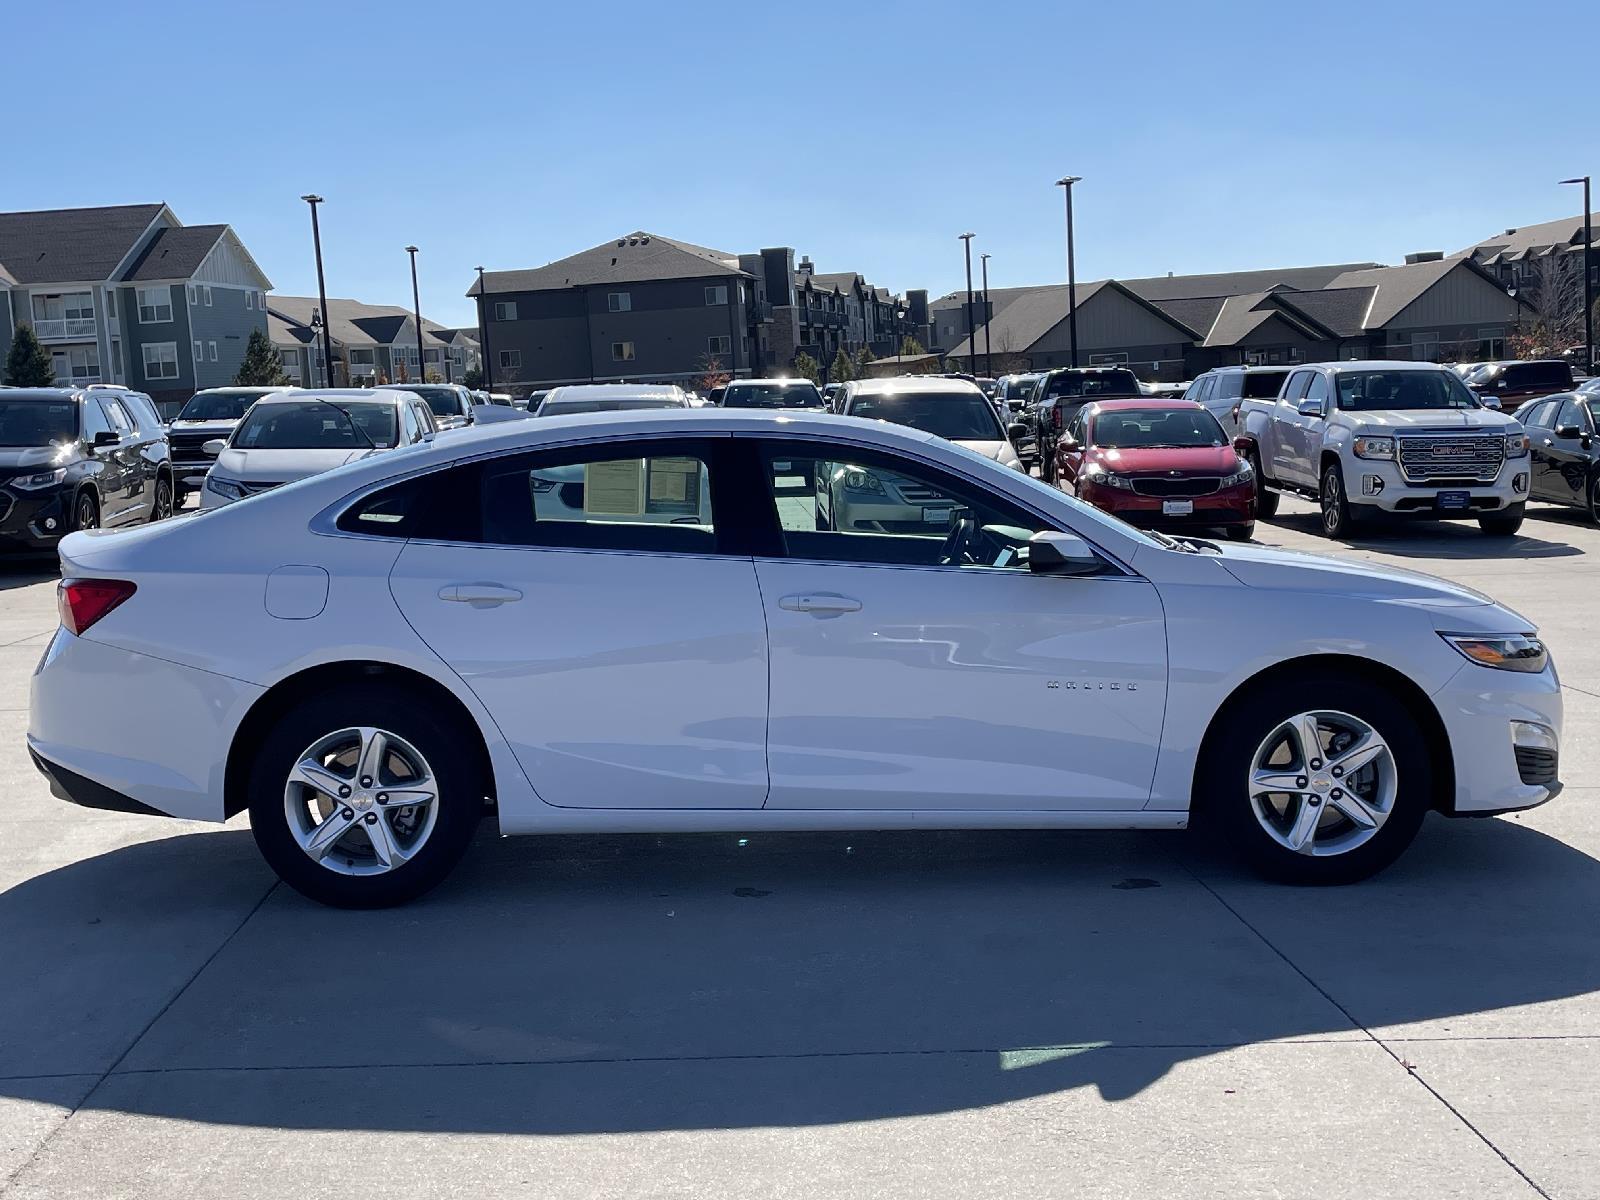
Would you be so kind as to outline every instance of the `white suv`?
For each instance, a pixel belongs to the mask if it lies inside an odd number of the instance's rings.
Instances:
[[[1290,374],[1276,399],[1245,399],[1241,405],[1236,447],[1250,458],[1261,486],[1257,511],[1266,518],[1275,513],[1279,491],[1297,492],[1320,501],[1324,533],[1333,538],[1349,537],[1362,521],[1378,517],[1473,518],[1486,533],[1509,536],[1520,527],[1529,490],[1528,439],[1520,423],[1484,407],[1453,371],[1435,364],[1392,361],[1352,361],[1305,366]]]

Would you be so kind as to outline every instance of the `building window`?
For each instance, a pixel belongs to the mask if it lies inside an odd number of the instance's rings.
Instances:
[[[212,306],[213,301],[212,288],[208,285],[203,285],[203,295],[204,305],[208,307]]]
[[[731,351],[731,337],[726,335],[708,337],[708,352],[725,354]]]
[[[170,323],[173,319],[170,288],[163,286],[158,287],[138,288],[136,292],[139,323],[144,324]]]
[[[97,347],[90,346],[69,348],[51,352],[52,365],[57,379],[79,385],[97,382],[101,379]]]
[[[1128,362],[1128,355],[1123,352],[1109,352],[1111,353],[1089,354],[1089,366],[1125,366]]]
[[[149,380],[172,379],[179,378],[178,361],[175,342],[145,344],[142,348],[145,378]]]
[[[254,308],[254,292],[246,290],[245,295],[245,305],[248,311],[249,310]]]
[[[197,305],[197,292],[196,285],[191,284],[186,286],[187,303],[192,307]]]
[[[513,321],[517,319],[517,304],[513,300],[493,303],[493,316],[495,321]]]
[[[208,341],[208,358],[210,362],[215,363],[219,361],[218,354],[218,345],[216,341]]]
[[[106,293],[106,304],[108,317],[114,321],[117,317],[118,313],[117,302],[117,293],[113,290],[108,289]]]
[[[520,350],[503,350],[498,352],[499,365],[502,370],[520,370],[522,363]]]
[[[635,347],[633,341],[612,342],[611,351],[613,361],[633,361],[635,357]]]
[[[607,300],[609,312],[624,312],[631,311],[631,294],[627,292],[613,292],[608,294]]]
[[[705,287],[705,305],[710,306],[719,306],[728,304],[728,288],[723,285]]]
[[[1505,330],[1499,327],[1477,329],[1478,345],[1478,359],[1483,360],[1497,360],[1505,357]]]
[[[192,344],[193,348],[193,358],[196,363],[203,361],[205,356],[203,346],[201,340],[194,340]]]

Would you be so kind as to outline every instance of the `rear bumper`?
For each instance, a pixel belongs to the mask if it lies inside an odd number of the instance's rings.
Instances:
[[[34,751],[30,748],[30,756],[35,766],[49,780],[51,793],[58,798],[86,808],[144,815],[163,816],[167,815],[134,799],[49,761]]]

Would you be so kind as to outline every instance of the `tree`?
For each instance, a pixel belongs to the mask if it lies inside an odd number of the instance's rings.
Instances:
[[[809,380],[815,384],[820,384],[821,378],[821,367],[817,360],[805,351],[799,351],[792,361],[792,367],[796,374]]]
[[[905,335],[902,340],[899,350],[900,357],[921,357],[926,355],[927,351],[919,341],[910,335]]]
[[[730,377],[718,355],[707,353],[701,356],[698,366],[699,373],[694,382],[694,389],[703,396],[716,388],[725,386],[729,381]]]
[[[14,338],[5,363],[5,382],[17,387],[46,387],[55,383],[55,374],[51,358],[39,342],[31,326],[26,324],[18,324],[15,330]]]
[[[1511,352],[1520,358],[1558,356],[1583,341],[1583,293],[1582,254],[1567,253],[1550,255],[1533,260],[1533,269],[1523,279],[1516,298],[1527,303],[1527,308],[1519,308],[1516,330],[1509,339]]]
[[[424,382],[429,383],[444,383],[443,377],[438,370],[427,370],[425,373]]]
[[[484,385],[484,374],[480,367],[475,366],[466,370],[461,381],[464,386],[471,390],[481,390]]]
[[[829,383],[843,383],[856,377],[854,361],[841,346],[837,351],[834,359],[829,369]]]
[[[869,347],[863,345],[858,351],[854,359],[854,371],[856,379],[867,378],[867,366],[874,361],[874,357]]]
[[[259,328],[252,331],[249,337],[243,359],[233,381],[237,386],[288,386],[291,381],[284,370],[279,352],[271,343],[266,332]]]

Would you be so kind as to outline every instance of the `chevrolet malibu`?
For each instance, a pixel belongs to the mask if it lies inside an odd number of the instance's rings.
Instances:
[[[261,853],[287,883],[328,904],[372,907],[411,899],[446,877],[486,815],[505,833],[971,828],[1173,829],[1208,822],[1264,875],[1300,884],[1352,882],[1387,865],[1409,844],[1429,809],[1461,817],[1529,808],[1557,794],[1561,704],[1555,670],[1529,621],[1476,593],[1429,577],[1351,562],[1146,534],[982,455],[904,426],[810,413],[704,409],[588,414],[478,429],[352,463],[190,518],[126,532],[75,532],[61,543],[60,624],[33,676],[27,745],[59,796],[88,806],[219,821],[246,810]],[[914,486],[951,517],[907,532],[835,527],[797,475],[825,479],[840,470]],[[142,703],[131,708],[111,680],[138,680]]]

